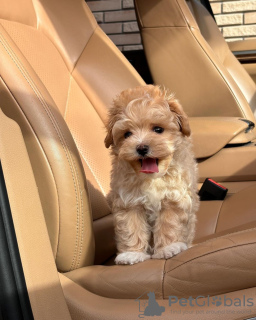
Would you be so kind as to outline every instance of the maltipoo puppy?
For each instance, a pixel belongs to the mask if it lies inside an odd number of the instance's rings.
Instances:
[[[115,100],[109,111],[105,144],[107,148],[111,146],[113,156],[111,182],[111,191],[110,195],[113,212],[118,254],[115,260],[116,264],[134,264],[151,258],[156,259],[167,259],[187,249],[191,244],[194,237],[196,218],[195,214],[199,206],[199,199],[197,193],[197,167],[192,150],[189,122],[187,117],[178,101],[164,89],[151,85],[147,85],[123,91]]]

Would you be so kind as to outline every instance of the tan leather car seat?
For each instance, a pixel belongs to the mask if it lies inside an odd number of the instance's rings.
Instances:
[[[252,112],[256,117],[256,87],[254,82],[232,53],[213,19],[210,14],[198,0],[135,0],[135,4],[145,52],[154,83],[164,85],[174,91],[179,98],[189,116],[234,116],[243,117],[255,121]]]
[[[132,266],[111,266],[111,258],[115,253],[112,219],[111,212],[105,197],[109,191],[110,153],[104,146],[105,129],[104,124],[107,108],[113,97],[123,89],[145,83],[100,28],[83,0],[23,0],[18,3],[14,0],[0,0],[0,104],[4,114],[18,123],[22,131],[35,177],[45,217],[54,256],[58,270],[73,281],[68,280],[69,285],[75,282],[79,285],[76,291],[80,292],[83,288],[101,296],[118,299],[134,299],[146,291],[154,291],[158,299],[168,299],[169,294],[181,297],[195,296],[200,294],[213,295],[246,289],[256,285],[256,274],[254,266],[256,259],[256,235],[255,231],[256,221],[254,209],[256,205],[254,180],[246,190],[239,191],[226,202],[217,203],[218,210],[214,212],[214,224],[209,223],[206,215],[212,216],[211,210],[213,204],[204,205],[198,231],[208,229],[212,230],[202,239],[197,239],[197,245],[174,258],[167,260],[152,260]],[[243,197],[245,192],[248,196],[249,207],[242,216],[236,201]],[[235,211],[232,218],[233,224],[227,223],[231,209]]]

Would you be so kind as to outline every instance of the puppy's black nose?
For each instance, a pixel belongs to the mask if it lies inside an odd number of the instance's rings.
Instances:
[[[149,149],[149,146],[145,145],[138,145],[136,149],[138,154],[142,156],[144,156],[148,153]]]

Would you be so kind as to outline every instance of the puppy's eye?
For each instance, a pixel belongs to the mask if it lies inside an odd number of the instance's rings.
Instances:
[[[125,131],[124,137],[125,139],[131,136],[133,134],[129,131],[127,131],[126,133]]]
[[[154,126],[156,127],[153,127],[153,131],[159,134],[163,133],[164,132],[164,128],[158,126]]]

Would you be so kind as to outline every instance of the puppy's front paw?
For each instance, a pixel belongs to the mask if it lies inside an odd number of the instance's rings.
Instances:
[[[142,262],[151,258],[151,256],[142,252],[126,252],[118,254],[115,260],[115,263],[118,264],[129,264],[131,265],[137,263]]]
[[[152,256],[153,259],[167,259],[173,257],[173,256],[178,254],[183,251],[184,251],[188,248],[186,244],[182,242],[175,242],[163,248],[158,251],[154,254]]]

